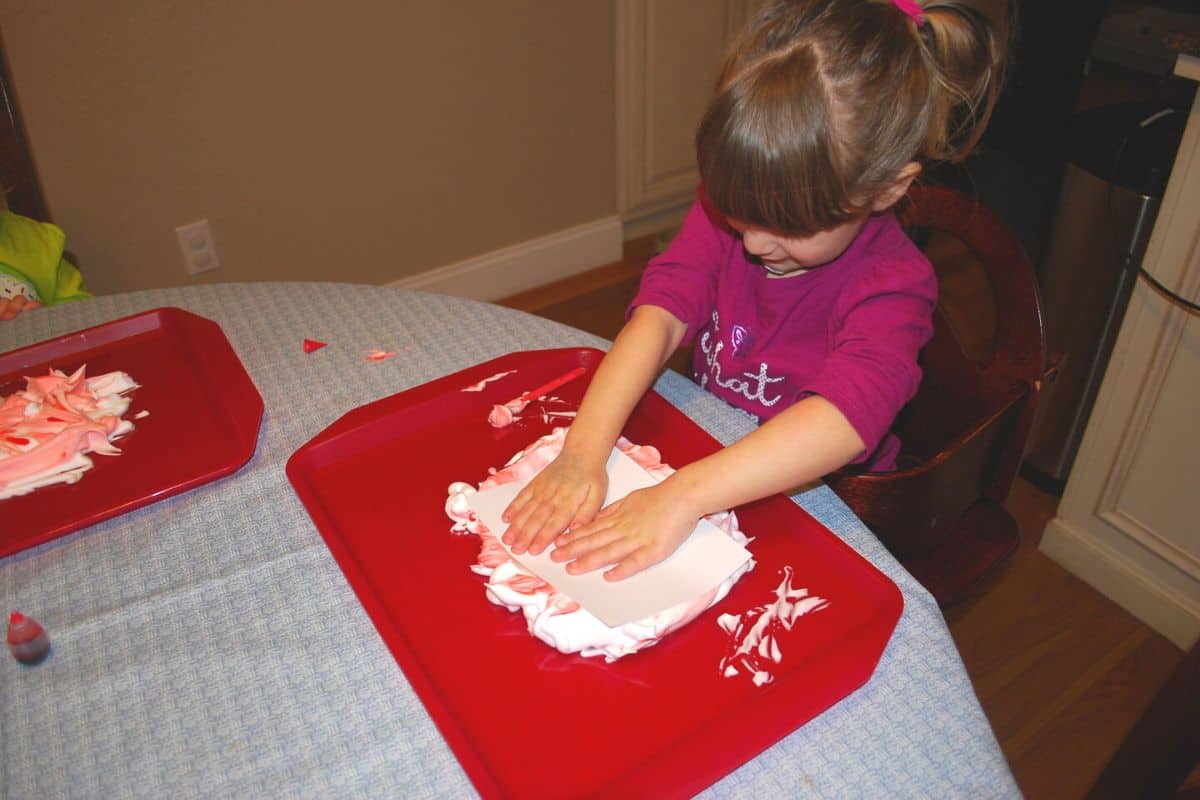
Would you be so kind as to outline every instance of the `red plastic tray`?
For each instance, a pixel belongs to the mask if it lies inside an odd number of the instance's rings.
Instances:
[[[457,479],[476,482],[550,427],[538,420],[494,430],[486,422],[488,409],[582,364],[589,373],[554,393],[577,404],[602,353],[591,348],[517,352],[352,410],[295,452],[287,465],[289,479],[380,633],[477,789],[485,797],[690,796],[748,760],[867,681],[899,617],[903,601],[895,584],[787,498],[777,496],[737,509],[758,565],[716,606],[657,645],[613,663],[559,653],[526,633],[523,617],[486,601],[482,578],[469,571],[480,545],[476,536],[451,534],[443,509],[448,485]],[[745,611],[773,600],[786,563],[796,568],[795,584],[831,601],[827,608],[806,616],[780,641],[784,655],[774,683],[756,689],[746,675],[724,678],[718,668],[729,638],[715,623],[719,613]],[[679,466],[719,449],[721,445],[653,391],[636,408],[625,431],[632,441],[658,446],[666,462]],[[506,369],[519,371],[472,394],[460,389]]]
[[[53,485],[0,502],[0,556],[7,555],[154,502],[234,472],[253,455],[263,414],[263,400],[219,326],[214,322],[178,308],[159,308],[0,354],[0,395],[23,389],[25,376],[44,374],[52,367],[70,373],[85,363],[90,377],[118,369],[131,375],[141,386],[133,392],[127,419],[144,409],[151,415],[134,421],[135,429],[115,442],[123,452],[116,457],[92,456],[94,465],[77,483]]]

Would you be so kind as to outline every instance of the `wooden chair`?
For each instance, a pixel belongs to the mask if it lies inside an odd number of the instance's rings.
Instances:
[[[1023,457],[1045,367],[1043,322],[1034,273],[1020,246],[996,214],[955,189],[919,185],[910,191],[910,201],[900,211],[901,220],[920,242],[925,232],[939,232],[962,242],[982,269],[994,303],[995,327],[990,346],[981,354],[968,352],[962,333],[953,326],[944,291],[935,314],[933,338],[921,354],[923,377],[917,395],[901,413],[895,428],[903,445],[898,470],[881,474],[844,469],[825,478],[833,489],[944,607],[957,601],[1015,550],[1020,537],[1016,522],[1003,506]]]

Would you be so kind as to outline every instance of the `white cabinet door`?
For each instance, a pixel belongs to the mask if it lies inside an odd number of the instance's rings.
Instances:
[[[727,45],[762,0],[617,0],[617,70],[618,204],[627,239],[652,232],[678,221],[693,198],[698,179],[693,144],[695,128],[710,95]]]

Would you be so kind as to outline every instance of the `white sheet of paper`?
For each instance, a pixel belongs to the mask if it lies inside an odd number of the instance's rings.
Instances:
[[[553,545],[537,556],[526,553],[515,555],[504,545],[518,563],[578,602],[588,611],[612,628],[647,617],[680,603],[693,600],[719,584],[752,556],[749,551],[707,520],[702,520],[686,541],[666,560],[631,577],[618,581],[609,581],[603,578],[604,567],[578,576],[567,573],[565,564],[550,560]],[[605,506],[633,491],[658,482],[632,459],[614,448],[608,462],[609,486]],[[500,520],[502,512],[526,483],[513,482],[475,493],[468,498],[470,505],[491,532],[500,537],[508,526]]]

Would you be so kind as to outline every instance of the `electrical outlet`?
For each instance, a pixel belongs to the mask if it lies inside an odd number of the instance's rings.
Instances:
[[[207,218],[189,224],[180,226],[175,229],[187,272],[193,276],[220,267],[211,230]]]

